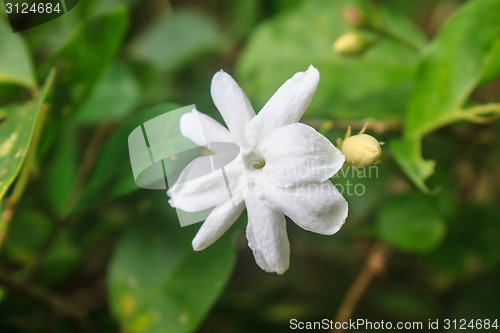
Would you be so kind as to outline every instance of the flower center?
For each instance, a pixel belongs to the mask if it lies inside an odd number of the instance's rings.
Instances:
[[[266,164],[264,159],[260,160],[257,160],[252,162],[250,166],[251,166],[252,169],[257,169],[255,170],[262,169],[265,165]]]
[[[244,158],[245,161],[248,169],[255,170],[259,170],[263,168],[266,164],[264,157],[254,151],[248,153]]]

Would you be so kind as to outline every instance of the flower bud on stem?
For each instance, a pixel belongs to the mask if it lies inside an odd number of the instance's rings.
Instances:
[[[348,6],[343,9],[342,16],[345,23],[354,28],[362,28],[366,26],[368,24],[366,16],[359,8],[352,6]]]
[[[367,122],[365,125],[357,135],[351,136],[351,128],[349,127],[344,140],[338,138],[338,144],[339,148],[345,156],[347,162],[351,164],[355,167],[362,166],[369,166],[380,162],[381,150],[381,145],[385,144],[381,142],[369,135],[364,133],[368,124]]]
[[[357,32],[348,32],[338,37],[333,46],[333,50],[338,54],[344,56],[356,56],[361,54],[365,51],[367,44],[363,36]]]

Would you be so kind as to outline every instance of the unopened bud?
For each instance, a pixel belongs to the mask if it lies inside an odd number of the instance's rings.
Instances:
[[[365,15],[357,8],[352,6],[348,6],[343,9],[343,11],[342,16],[344,21],[350,26],[356,28],[360,28],[365,27],[367,22],[366,19]]]
[[[342,153],[345,155],[346,161],[350,163],[355,166],[368,166],[373,164],[379,161],[381,154],[381,147],[379,142],[373,137],[369,135],[365,134],[359,134],[346,138],[343,142],[341,148]]]
[[[359,33],[353,32],[349,32],[344,34],[337,38],[333,45],[333,50],[338,54],[345,56],[353,56],[361,54],[364,50],[366,46],[366,43],[363,37]]]

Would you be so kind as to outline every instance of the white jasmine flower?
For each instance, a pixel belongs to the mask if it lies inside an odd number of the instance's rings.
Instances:
[[[348,209],[347,202],[329,180],[343,165],[345,157],[331,142],[308,125],[298,123],[315,93],[319,80],[319,71],[311,65],[307,71],[297,73],[282,85],[257,115],[243,91],[230,75],[221,70],[215,74],[211,86],[211,95],[228,128],[223,126],[210,117],[195,110],[182,116],[180,124],[182,134],[200,146],[206,146],[214,151],[215,143],[228,142],[238,145],[240,149],[238,156],[223,168],[199,177],[191,177],[197,166],[213,156],[201,156],[190,163],[182,172],[177,182],[168,192],[171,206],[189,212],[196,212],[215,207],[200,228],[192,243],[194,250],[202,250],[217,240],[236,220],[246,207],[248,218],[246,233],[249,246],[252,250],[257,263],[264,271],[282,274],[288,269],[290,249],[287,235],[285,215],[304,229],[324,235],[331,235],[337,232],[346,220]],[[184,183],[183,179],[193,179]]]

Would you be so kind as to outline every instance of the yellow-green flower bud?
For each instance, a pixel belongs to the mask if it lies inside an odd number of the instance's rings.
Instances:
[[[353,56],[361,54],[364,50],[366,46],[366,43],[364,39],[359,33],[355,32],[349,32],[344,34],[337,38],[333,45],[333,50],[338,54],[345,56]]]
[[[350,163],[355,166],[368,166],[373,164],[379,161],[381,154],[381,147],[379,142],[373,137],[369,135],[365,134],[359,134],[346,138],[343,142],[341,148],[342,153],[345,155],[346,161]]]
[[[365,27],[367,22],[366,19],[365,15],[357,8],[352,6],[348,6],[343,9],[342,16],[344,21],[350,26],[356,28],[361,28]]]

